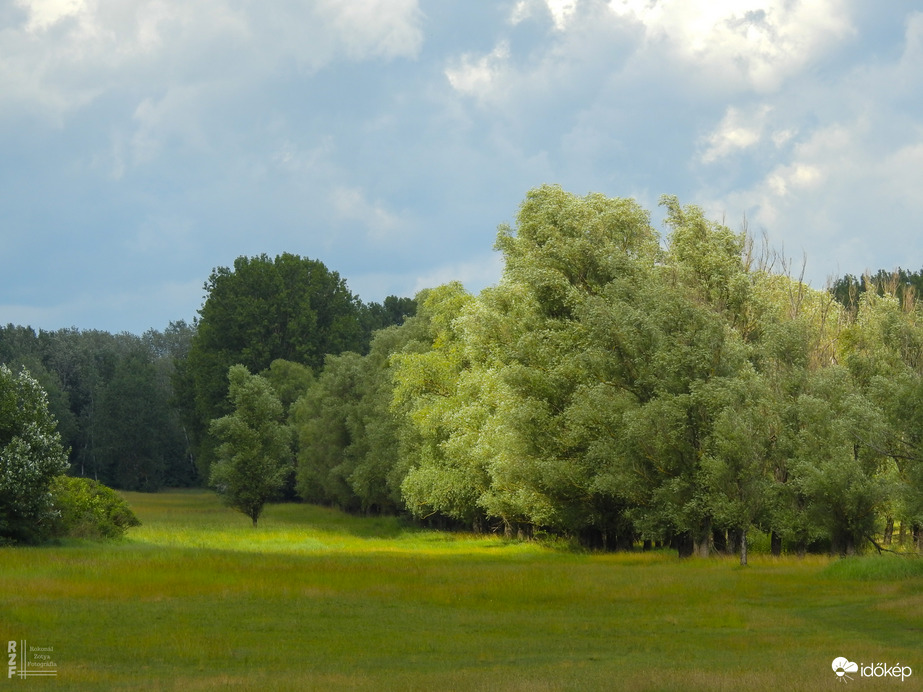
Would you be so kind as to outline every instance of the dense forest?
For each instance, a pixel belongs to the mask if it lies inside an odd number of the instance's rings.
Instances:
[[[923,540],[923,310],[914,299],[923,274],[902,271],[839,279],[827,290],[816,290],[777,268],[787,264],[750,238],[707,219],[701,210],[665,196],[666,234],[662,238],[637,202],[593,194],[581,198],[547,185],[529,192],[513,227],[501,226],[495,246],[506,262],[501,282],[474,296],[455,283],[424,290],[413,299],[390,297],[381,304],[364,304],[322,263],[295,255],[243,258],[209,276],[198,318],[139,336],[75,330],[48,332],[10,325],[0,331],[0,362],[28,371],[42,384],[70,456],[70,474],[91,477],[117,488],[152,491],[165,486],[234,483],[228,466],[252,440],[244,423],[259,415],[279,465],[265,469],[276,497],[336,505],[349,511],[403,513],[429,523],[517,535],[559,535],[608,550],[640,544],[672,545],[683,555],[746,549],[747,530],[754,526],[771,536],[772,550],[849,552]]]
[[[202,484],[208,480],[209,440],[205,434],[210,420],[226,411],[227,373],[229,366],[240,363],[257,372],[284,377],[282,360],[272,369],[272,361],[290,357],[304,364],[305,372],[322,366],[325,354],[348,350],[365,354],[374,331],[399,322],[414,310],[414,300],[389,297],[382,303],[365,304],[349,292],[344,281],[319,262],[285,254],[273,259],[264,256],[238,259],[232,269],[216,268],[205,287],[208,298],[195,325],[176,320],[162,331],[150,330],[142,335],[71,329],[37,332],[29,327],[9,325],[0,329],[0,361],[16,371],[25,369],[43,386],[65,448],[70,450],[71,475],[92,478],[114,488],[145,491]],[[276,383],[284,393],[286,384]]]

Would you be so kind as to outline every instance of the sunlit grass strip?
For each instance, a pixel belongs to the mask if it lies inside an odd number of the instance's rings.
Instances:
[[[332,509],[302,504],[268,505],[258,526],[254,528],[246,517],[223,506],[216,495],[207,491],[186,491],[174,494],[123,493],[142,520],[142,526],[131,531],[129,541],[167,547],[202,548],[262,553],[308,554],[333,551],[341,553],[400,552],[458,555],[493,551],[501,548],[506,552],[530,554],[546,550],[536,543],[510,542],[496,536],[444,532],[404,527],[398,518],[389,516],[368,518],[354,517]]]
[[[319,508],[291,505],[273,507],[256,530],[205,492],[128,497],[145,525],[118,544],[76,543],[60,548],[0,550],[0,638],[24,638],[54,644],[60,669],[55,689],[396,689],[518,690],[667,689],[821,689],[835,684],[829,662],[838,655],[894,660],[922,669],[917,614],[923,602],[923,580],[915,578],[869,583],[830,573],[830,559],[755,557],[750,568],[738,568],[734,559],[678,561],[672,553],[577,554],[497,539],[413,531],[390,519],[362,519]],[[316,540],[322,547],[308,550],[297,541]],[[284,536],[298,538],[286,547]]]

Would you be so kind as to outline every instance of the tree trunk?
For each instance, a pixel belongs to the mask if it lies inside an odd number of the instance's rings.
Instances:
[[[682,532],[682,533],[675,535],[672,541],[678,552],[678,558],[686,558],[691,557],[694,553],[694,542],[692,538],[691,532],[687,531]]]
[[[698,535],[694,537],[693,552],[695,556],[702,558],[707,558],[711,552],[712,540],[711,522],[707,520],[705,527],[699,531]]]
[[[740,532],[740,566],[747,566],[748,562],[748,554],[747,531],[744,527]]]
[[[738,554],[740,549],[740,533],[739,529],[730,529],[728,532],[728,554]]]
[[[780,534],[775,531],[771,531],[771,554],[776,557],[781,556],[782,546],[782,538]]]
[[[844,550],[843,554],[847,556],[854,556],[856,553],[856,547],[854,539],[852,535],[848,534],[845,538],[844,545]]]
[[[894,529],[894,520],[892,516],[888,516],[883,537],[883,544],[890,546],[892,542],[892,540]]]

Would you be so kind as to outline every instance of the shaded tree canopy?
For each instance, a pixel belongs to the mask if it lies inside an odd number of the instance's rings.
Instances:
[[[64,447],[70,449],[71,474],[93,478],[110,486],[136,490],[155,490],[165,485],[180,486],[194,483],[197,471],[190,461],[186,439],[176,407],[172,377],[178,365],[183,363],[193,331],[191,325],[178,321],[170,324],[163,333],[151,330],[140,336],[123,333],[115,335],[96,330],[66,329],[36,332],[28,327],[0,326],[0,362],[5,362],[15,369],[26,367],[47,392],[49,409],[56,419]]]
[[[831,292],[838,302],[844,306],[853,310],[857,308],[860,295],[871,290],[881,296],[888,294],[895,296],[902,304],[907,300],[914,300],[916,296],[923,295],[923,269],[916,271],[910,271],[899,267],[891,271],[880,269],[874,273],[867,272],[858,277],[848,274],[834,280],[830,287]]]
[[[206,478],[214,444],[207,434],[210,421],[229,412],[227,398],[227,372],[232,365],[241,364],[253,373],[268,370],[273,361],[280,359],[306,365],[316,371],[321,368],[326,354],[362,350],[363,333],[360,321],[361,303],[348,289],[344,280],[319,261],[284,252],[273,259],[265,255],[236,258],[233,268],[221,267],[214,270],[205,285],[206,299],[199,312],[196,331],[182,376],[187,380],[177,385],[184,393],[185,417],[198,447],[200,470]]]

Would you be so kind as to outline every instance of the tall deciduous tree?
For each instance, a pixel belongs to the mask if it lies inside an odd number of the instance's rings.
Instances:
[[[231,365],[242,364],[252,372],[263,372],[277,359],[297,362],[319,371],[326,355],[361,349],[362,331],[359,319],[359,301],[347,288],[345,281],[319,261],[285,253],[272,259],[265,255],[250,258],[239,257],[232,268],[220,267],[214,270],[205,286],[206,294],[184,372],[189,381],[182,389],[193,398],[185,400],[186,420],[195,424],[194,436],[198,447],[200,469],[206,476],[214,442],[207,434],[208,422],[229,412],[225,375]]]
[[[255,527],[267,501],[276,498],[283,489],[292,467],[291,432],[284,419],[284,409],[268,381],[257,375],[251,375],[244,365],[234,365],[228,371],[228,399],[233,412],[211,423],[211,432],[219,442],[216,452],[216,462],[212,465],[210,481],[228,505],[250,517]]]
[[[0,542],[34,542],[43,538],[52,528],[52,511],[49,487],[53,478],[64,473],[69,465],[56,428],[56,422],[49,413],[46,396],[38,383],[25,370],[15,375],[6,365],[0,365]]]
[[[439,516],[472,526],[478,525],[485,514],[477,502],[487,483],[483,468],[476,462],[478,448],[471,437],[463,438],[474,419],[471,408],[480,404],[464,384],[469,366],[461,334],[456,327],[456,320],[474,298],[457,282],[421,292],[418,296],[418,314],[405,328],[417,331],[418,340],[393,356],[394,372],[394,406],[411,420],[412,427],[402,428],[401,453],[405,460],[406,472],[401,485],[403,499],[410,511],[417,517]]]
[[[885,512],[884,541],[890,542],[896,520],[900,522],[902,531],[909,527],[918,544],[917,548],[923,548],[923,310],[908,289],[901,300],[892,293],[869,290],[860,295],[854,306],[855,318],[843,334],[841,357],[861,391],[884,417],[885,433],[872,443],[878,453],[888,457],[889,474],[897,484],[897,491],[891,494]]]

